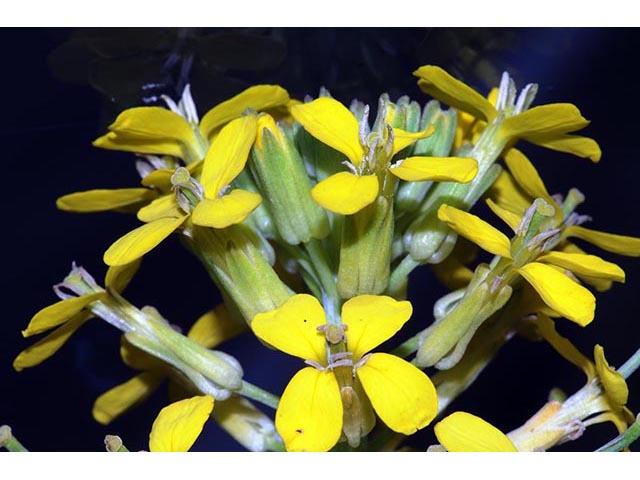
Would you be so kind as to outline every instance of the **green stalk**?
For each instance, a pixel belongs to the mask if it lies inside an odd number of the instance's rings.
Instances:
[[[280,398],[277,396],[258,387],[257,386],[243,380],[241,389],[237,393],[244,396],[248,398],[259,402],[274,409],[277,409],[279,404]]]
[[[15,437],[12,433],[11,429],[8,425],[4,425],[0,427],[0,448],[4,448],[10,452],[29,452]]]
[[[640,366],[640,348],[616,371],[619,373],[626,379],[637,370]]]
[[[618,452],[626,448],[639,438],[640,438],[640,416],[638,416],[633,424],[624,432],[603,446],[596,450],[596,452]]]

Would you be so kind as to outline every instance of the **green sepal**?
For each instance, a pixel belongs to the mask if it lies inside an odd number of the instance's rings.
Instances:
[[[343,225],[338,274],[338,292],[341,297],[346,299],[363,294],[382,294],[387,288],[390,271],[390,261],[394,222],[393,208],[388,199],[380,195],[375,202],[353,215],[345,216]]]
[[[310,193],[312,186],[303,162],[298,152],[282,129],[279,126],[281,141],[267,128],[261,129],[261,149],[254,145],[250,159],[250,168],[263,197],[263,202],[274,221],[279,236],[287,243],[294,245],[311,240],[311,238],[321,239],[327,235],[329,228],[328,218],[324,210],[312,198]]]
[[[191,238],[186,240],[192,251],[201,259],[217,286],[229,296],[242,314],[246,322],[250,324],[255,315],[276,309],[294,293],[281,280],[252,240],[255,233],[245,225],[239,224],[223,229],[215,229],[195,227]]]

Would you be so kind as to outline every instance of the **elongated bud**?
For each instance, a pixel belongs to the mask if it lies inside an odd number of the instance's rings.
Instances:
[[[259,410],[249,401],[239,396],[233,396],[227,400],[216,404],[212,414],[216,422],[244,447],[250,451],[284,450],[283,442],[276,430],[273,421],[266,415]]]
[[[353,215],[345,216],[343,226],[338,277],[338,291],[341,297],[346,299],[363,294],[380,294],[384,292],[388,285],[390,269],[390,260],[394,221],[393,208],[389,201],[380,195],[374,203]]]
[[[325,212],[311,197],[311,183],[303,162],[297,150],[283,128],[278,126],[270,115],[262,114],[259,118],[256,142],[252,150],[250,167],[264,200],[265,205],[274,221],[277,232],[284,241],[290,244],[297,244],[308,241],[312,238],[320,239],[327,235],[329,226],[328,218]]]
[[[215,283],[231,298],[243,316],[246,322],[250,323],[255,315],[276,309],[292,295],[292,291],[283,283],[252,239],[253,232],[245,225],[235,225],[224,229],[194,228],[192,237],[188,243],[194,253],[202,260]]]

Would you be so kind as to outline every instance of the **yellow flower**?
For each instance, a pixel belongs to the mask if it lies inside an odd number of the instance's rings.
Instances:
[[[365,417],[369,401],[377,414],[388,427],[407,436],[429,424],[437,413],[437,395],[432,382],[422,371],[402,359],[386,353],[366,353],[393,336],[411,316],[412,308],[408,301],[399,302],[387,296],[360,295],[349,300],[342,307],[342,324],[327,323],[325,312],[316,298],[302,293],[291,298],[276,310],[256,316],[251,325],[256,335],[265,342],[287,353],[304,359],[309,366],[299,371],[291,380],[283,393],[276,415],[276,427],[289,451],[327,451],[337,443],[343,431],[352,445],[354,417]],[[357,441],[373,427],[363,420],[355,424]]]
[[[78,329],[91,318],[92,314],[88,308],[91,303],[99,301],[108,295],[106,291],[76,297],[65,294],[56,287],[56,292],[60,292],[62,300],[41,310],[34,315],[26,329],[22,333],[25,338],[58,327],[53,332],[20,353],[14,361],[13,366],[16,371],[35,366],[41,363],[57,352],[71,336]],[[126,265],[109,268],[105,278],[105,286],[111,291],[121,293],[126,287],[139,267],[139,261]],[[82,269],[74,266],[73,273],[90,277],[88,273]]]
[[[109,132],[95,141],[94,146],[107,149],[128,151],[143,154],[156,154],[177,157],[189,163],[204,159],[209,144],[225,124],[239,117],[248,109],[260,111],[287,105],[289,101],[288,93],[283,88],[273,85],[258,85],[247,89],[234,97],[212,108],[198,122],[198,116],[187,85],[179,106],[165,98],[170,109],[159,107],[139,107],[128,109],[121,113],[109,128]]]
[[[165,363],[130,344],[123,335],[120,352],[121,356],[126,365],[142,372],[129,380],[107,391],[96,399],[92,412],[95,420],[102,424],[107,425],[126,411],[143,401],[161,385],[171,375],[171,368]],[[187,334],[189,338],[210,349],[248,329],[245,322],[236,321],[228,315],[223,305],[219,305],[216,309],[210,311],[201,316],[193,325]]]
[[[418,84],[424,92],[441,101],[484,122],[493,122],[498,116],[502,115],[499,133],[508,143],[522,139],[543,147],[572,154],[598,162],[601,157],[601,151],[594,139],[570,134],[585,127],[590,124],[573,104],[557,103],[528,108],[536,93],[537,86],[531,84],[525,87],[516,101],[515,96],[515,88],[509,78],[505,73],[495,104],[462,82],[456,79],[439,67],[427,64],[415,71],[414,75],[419,78]]]
[[[294,118],[313,136],[321,142],[344,154],[348,158],[347,166],[350,171],[334,174],[317,184],[312,190],[313,199],[326,209],[338,214],[349,215],[356,213],[375,201],[379,194],[389,188],[387,184],[392,185],[392,179],[387,176],[388,172],[401,179],[408,181],[452,181],[465,183],[471,181],[477,173],[477,164],[474,159],[453,157],[408,157],[391,165],[392,157],[418,140],[433,134],[432,126],[423,132],[412,133],[389,126],[384,109],[378,112],[378,131],[369,132],[367,106],[363,118],[360,122],[345,106],[332,98],[322,97],[308,103],[293,106],[291,110]]]
[[[622,282],[625,278],[624,273],[617,265],[607,262],[596,256],[576,253],[566,253],[553,251],[544,253],[533,260],[526,258],[524,262],[516,260],[511,267],[513,271],[523,277],[536,291],[547,305],[563,316],[584,327],[594,319],[595,298],[591,292],[564,273],[564,268],[576,274]],[[444,204],[438,211],[438,217],[461,235],[487,251],[508,260],[514,260],[511,241],[501,232],[476,216]]]
[[[235,119],[222,128],[213,141],[206,155],[199,183],[192,178],[187,168],[179,167],[170,178],[175,190],[175,195],[165,195],[155,200],[138,212],[138,218],[146,224],[130,232],[111,245],[104,255],[105,263],[112,266],[126,264],[144,255],[154,248],[189,219],[193,224],[221,229],[241,222],[262,202],[259,194],[240,189],[234,189],[227,193],[230,184],[243,170],[256,134],[256,115],[249,115]]]
[[[516,452],[517,450],[512,441],[501,431],[481,418],[466,412],[458,411],[448,416],[434,426],[434,431],[439,442],[450,452]]]
[[[149,447],[151,452],[187,452],[193,445],[199,436],[214,407],[214,397],[208,396],[198,396],[178,401],[162,409],[153,424],[149,437]]]

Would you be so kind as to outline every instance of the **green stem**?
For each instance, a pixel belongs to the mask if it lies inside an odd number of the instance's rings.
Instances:
[[[329,265],[329,262],[319,240],[312,239],[304,245],[307,251],[314,269],[320,282],[322,291],[322,302],[328,322],[333,323],[338,323],[340,318],[339,311],[339,302],[340,297],[337,290],[337,282],[334,274]]]
[[[640,348],[616,371],[619,373],[626,379],[637,370],[640,366]]]
[[[4,447],[4,448],[10,452],[29,452],[13,435],[11,429],[8,425],[4,425],[0,427],[0,448]]]
[[[640,437],[640,416],[638,416],[633,424],[624,432],[603,446],[596,450],[596,452],[618,452],[626,448],[632,443]]]
[[[388,291],[393,294],[401,289],[404,282],[408,276],[414,269],[420,265],[420,263],[416,262],[410,255],[406,255],[404,259],[400,263],[393,271],[390,276],[389,279]]]
[[[274,409],[277,409],[280,399],[279,397],[256,386],[243,380],[241,389],[237,393],[251,399],[259,402]]]
[[[391,354],[402,358],[406,358],[417,351],[419,344],[420,337],[423,333],[423,330],[417,334],[404,342],[390,352]]]

